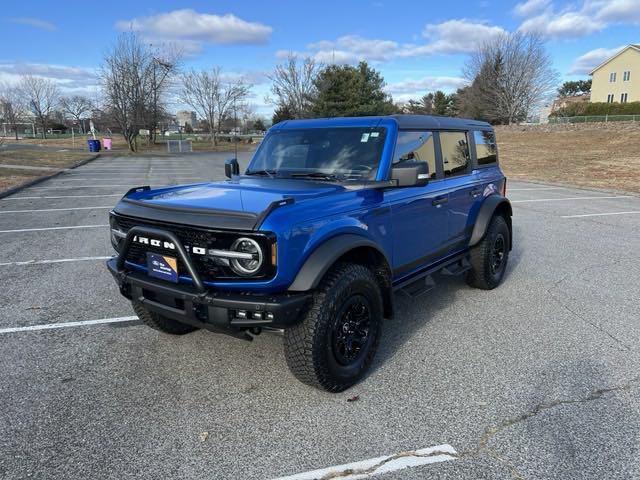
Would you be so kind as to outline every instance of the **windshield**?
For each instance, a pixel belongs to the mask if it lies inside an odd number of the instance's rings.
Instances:
[[[301,130],[276,130],[268,135],[256,153],[246,172],[247,175],[259,175],[285,177],[308,177],[333,180],[375,180],[386,136],[386,128],[342,127],[344,128],[313,128]]]

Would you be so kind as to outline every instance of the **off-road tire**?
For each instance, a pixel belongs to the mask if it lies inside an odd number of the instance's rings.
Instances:
[[[148,326],[156,330],[173,335],[183,335],[197,330],[197,327],[179,322],[150,311],[144,307],[140,302],[132,302],[133,309],[143,323]]]
[[[328,271],[313,295],[312,302],[303,320],[294,326],[285,330],[284,341],[285,356],[289,368],[296,378],[305,384],[332,392],[340,392],[357,383],[363,376],[371,364],[378,346],[382,327],[383,315],[383,302],[379,286],[372,271],[362,265],[347,263],[338,263]],[[369,313],[368,330],[365,345],[351,365],[341,364],[336,353],[334,339],[336,334],[335,327],[344,313],[344,308],[357,298],[365,301]]]
[[[509,249],[511,240],[507,224],[503,216],[499,215],[494,215],[483,239],[475,246],[470,250],[470,262],[472,267],[467,273],[465,278],[468,285],[480,289],[489,290],[497,287],[502,281],[508,261]],[[502,243],[502,258],[498,269],[491,263],[495,261],[497,243]]]

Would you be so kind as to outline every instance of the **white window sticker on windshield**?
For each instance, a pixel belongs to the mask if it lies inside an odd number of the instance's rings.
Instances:
[[[371,131],[370,135],[373,139],[374,138],[379,136],[379,132],[372,132]]]
[[[366,143],[364,142],[368,142],[369,137],[369,133],[363,133],[361,138],[361,142]]]

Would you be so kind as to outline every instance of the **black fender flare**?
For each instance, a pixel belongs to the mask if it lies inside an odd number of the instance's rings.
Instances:
[[[512,224],[511,220],[512,214],[512,209],[510,201],[504,196],[498,194],[494,194],[487,197],[482,204],[478,213],[469,243],[469,248],[477,245],[484,237],[490,222],[496,211],[499,210],[507,214],[505,216],[509,229],[510,244],[508,249],[511,249],[513,244],[512,237]]]
[[[385,254],[376,243],[362,236],[355,234],[342,234],[331,238],[315,249],[305,262],[298,272],[288,291],[307,291],[316,288],[328,269],[342,256],[349,251],[361,247],[370,247],[376,250],[384,257],[388,265],[389,262]]]

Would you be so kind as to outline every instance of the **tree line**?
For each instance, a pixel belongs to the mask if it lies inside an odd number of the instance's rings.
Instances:
[[[380,73],[364,61],[356,65],[323,65],[310,58],[291,54],[268,75],[272,85],[266,101],[274,106],[273,123],[288,119],[322,117],[378,115],[402,113],[456,116],[485,120],[494,123],[513,123],[525,120],[538,105],[552,94],[557,85],[557,73],[552,69],[550,57],[540,36],[518,33],[495,36],[480,45],[468,58],[463,71],[468,84],[452,93],[436,91],[402,103],[394,102]],[[182,53],[169,45],[154,46],[147,44],[135,32],[122,33],[106,55],[98,72],[101,88],[99,105],[80,95],[68,97],[62,96],[56,82],[27,74],[17,85],[0,87],[0,113],[6,125],[18,136],[19,125],[29,116],[38,125],[44,138],[53,123],[63,117],[70,119],[85,132],[84,118],[101,115],[100,123],[109,125],[122,134],[133,152],[137,149],[141,130],[150,132],[147,141],[154,142],[156,133],[169,116],[168,108],[171,103],[187,105],[196,112],[214,144],[223,129],[235,124],[235,117],[249,118],[251,114],[250,98],[252,85],[243,78],[226,74],[218,67],[182,70]],[[258,120],[255,125],[264,128],[262,121]]]
[[[273,122],[297,118],[367,115],[381,115],[393,113],[426,114],[464,117],[483,120],[496,124],[509,124],[524,121],[542,101],[549,98],[556,87],[558,76],[552,66],[551,58],[541,38],[537,35],[517,33],[498,35],[480,45],[469,57],[463,70],[468,85],[449,95],[439,90],[402,103],[394,103],[391,97],[384,90],[385,85],[383,77],[365,62],[355,66],[318,65],[311,57],[301,59],[291,54],[284,64],[277,66],[271,76],[271,100],[276,106]]]

